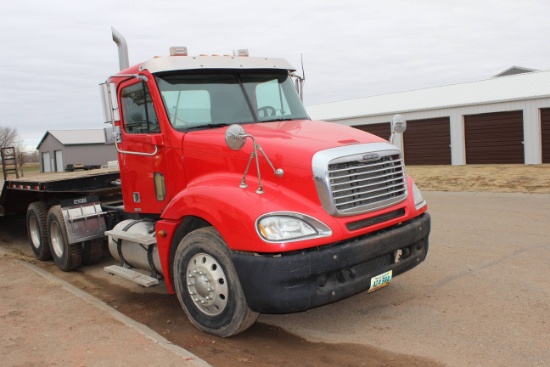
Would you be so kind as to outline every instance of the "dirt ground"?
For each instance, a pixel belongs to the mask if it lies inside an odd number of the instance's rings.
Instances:
[[[550,164],[536,165],[521,165],[476,165],[454,166],[407,166],[407,173],[413,177],[421,190],[434,191],[473,192],[516,192],[545,194],[550,193]]]
[[[35,259],[29,246],[24,227],[24,216],[0,218],[0,245],[11,253],[0,258],[0,266],[7,261],[15,259],[29,262],[101,300],[112,307],[140,323],[147,326],[173,343],[184,348],[214,366],[232,367],[253,366],[283,367],[290,366],[317,367],[352,366],[387,367],[443,367],[444,365],[428,358],[402,353],[395,353],[373,346],[350,343],[333,343],[312,342],[286,331],[279,327],[258,322],[245,332],[230,338],[220,338],[199,331],[186,318],[176,297],[167,293],[166,289],[163,285],[152,288],[143,288],[117,277],[110,276],[103,271],[103,267],[115,263],[110,256],[105,256],[104,261],[98,265],[83,267],[71,272],[61,272],[52,261],[42,262]],[[21,323],[21,312],[8,312],[4,315],[0,311],[0,326],[9,323]],[[30,325],[42,322],[42,313],[25,311],[25,324]],[[64,317],[52,314],[47,321],[52,324],[65,322]],[[14,344],[0,346],[0,356],[9,350],[13,352]],[[31,300],[20,299],[16,303],[21,306],[30,301],[29,311],[33,306]],[[38,355],[40,347],[35,344],[32,352]],[[2,281],[7,278],[0,277],[0,291],[3,286]],[[71,365],[60,362],[60,366]],[[21,352],[25,352],[23,346]]]

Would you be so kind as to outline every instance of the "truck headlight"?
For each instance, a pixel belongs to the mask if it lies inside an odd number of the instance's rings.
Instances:
[[[421,193],[421,192],[415,183],[413,181],[413,195],[415,207],[418,210],[427,204],[426,203],[426,202]]]
[[[333,233],[329,227],[320,221],[312,217],[300,213],[290,212],[275,212],[266,214],[258,218],[256,222],[257,231],[261,238],[268,242],[283,242],[291,240],[296,241],[329,236]]]

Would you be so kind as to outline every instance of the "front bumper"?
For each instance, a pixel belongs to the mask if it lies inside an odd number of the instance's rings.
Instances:
[[[430,229],[430,216],[426,213],[418,217],[376,233],[358,237],[345,241],[308,250],[275,256],[267,255],[255,256],[239,253],[233,253],[232,258],[249,306],[254,311],[264,313],[283,313],[301,311],[334,302],[369,289],[372,277],[391,270],[394,277],[413,268],[425,259],[428,249],[428,240]],[[398,249],[402,251],[401,259],[395,263],[395,254]]]

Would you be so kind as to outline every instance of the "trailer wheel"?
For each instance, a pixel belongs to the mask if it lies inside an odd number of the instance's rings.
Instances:
[[[48,239],[48,232],[47,221],[48,207],[45,202],[35,202],[30,204],[27,210],[26,221],[28,235],[32,250],[37,258],[43,261],[52,259],[52,255]]]
[[[235,269],[231,260],[228,248],[221,236],[213,227],[206,227],[194,231],[183,238],[177,248],[175,255],[173,269],[176,293],[183,309],[192,323],[201,330],[222,337],[229,337],[245,330],[255,322],[259,314],[250,310],[247,303]]]
[[[59,268],[64,271],[70,271],[80,266],[82,262],[83,248],[82,243],[69,244],[67,232],[64,221],[63,214],[59,205],[57,205],[50,208],[47,219],[47,224],[49,231],[50,244],[54,261]]]
[[[104,252],[104,247],[103,238],[98,238],[100,239],[95,239],[83,242],[82,265],[92,265],[97,263],[103,258]]]

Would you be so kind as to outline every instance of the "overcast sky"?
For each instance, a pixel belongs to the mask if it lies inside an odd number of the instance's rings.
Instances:
[[[298,68],[303,54],[306,76],[305,101],[307,105],[436,86],[486,79],[514,65],[550,71],[550,0],[493,1],[489,0],[460,1],[430,0],[287,1],[235,0],[194,1],[184,0],[43,0],[0,0],[0,126],[16,127],[28,146],[35,147],[47,130],[94,128],[103,128],[98,84],[118,71],[118,53],[111,36],[111,25],[123,34],[129,45],[130,65],[158,55],[167,55],[170,46],[187,46],[191,55],[220,53],[231,54],[233,49],[248,48],[251,56],[282,57]]]

